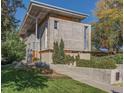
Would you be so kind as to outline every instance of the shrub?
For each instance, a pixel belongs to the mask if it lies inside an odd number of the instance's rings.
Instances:
[[[80,58],[79,54],[75,57],[75,61],[78,62],[79,62]]]
[[[94,63],[88,60],[83,60],[81,59],[75,63],[77,63],[77,66],[82,67],[91,67],[91,64]]]
[[[59,52],[59,49],[58,42],[54,42],[53,50],[52,59],[54,64],[56,64],[60,61],[58,61],[59,57],[58,53],[59,54],[58,50]]]
[[[81,60],[77,62],[77,66],[82,67],[88,67],[95,68],[108,69],[115,69],[116,67],[116,66],[115,62],[108,61],[98,62],[87,60],[82,60],[81,58]]]
[[[33,62],[36,62],[40,60],[40,59],[35,57],[34,59],[33,57]]]
[[[121,54],[117,54],[115,55],[111,55],[98,57],[94,56],[91,57],[91,60],[99,62],[104,62],[108,61],[115,62],[117,64],[122,64],[123,62],[123,55]]]
[[[20,40],[20,39],[17,32],[9,32],[7,33],[6,34],[6,41],[4,42],[2,42],[2,47],[1,45],[2,49],[1,48],[2,52],[2,64],[9,64],[15,61],[19,62],[20,61],[24,59],[25,57],[25,53],[26,55],[25,50],[26,46],[22,40]]]
[[[64,47],[64,43],[62,39],[61,40],[60,44],[57,43],[59,42],[54,42],[53,51],[52,57],[54,65],[55,64],[64,64],[65,62],[65,58]]]
[[[35,65],[37,68],[46,69],[50,69],[50,68],[49,64],[42,62],[36,62]]]
[[[108,69],[115,69],[116,68],[116,64],[115,63],[110,61],[105,61],[107,62],[103,62],[97,63],[99,68]]]
[[[73,64],[75,60],[74,56],[66,55],[65,56],[65,63],[68,64],[72,63]]]
[[[64,61],[65,57],[64,48],[64,43],[62,39],[61,40],[59,47],[59,54],[60,58],[59,56],[60,62],[58,63],[64,64],[65,62]]]
[[[123,62],[123,55],[121,54],[117,54],[114,58],[115,62],[118,64],[122,64]]]

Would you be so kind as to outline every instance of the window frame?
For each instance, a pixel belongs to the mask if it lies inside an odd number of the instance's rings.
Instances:
[[[54,29],[58,29],[58,21],[56,20],[54,20]]]
[[[84,49],[87,49],[88,45],[87,38],[87,32],[88,26],[84,26]]]

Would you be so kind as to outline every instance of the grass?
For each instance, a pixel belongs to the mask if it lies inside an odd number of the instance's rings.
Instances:
[[[34,70],[18,70],[13,68],[13,65],[10,65],[2,67],[2,73],[1,71],[2,79],[2,84],[1,89],[2,87],[2,93],[107,93],[101,90],[85,84],[83,84],[70,78],[64,77],[65,78],[60,78],[56,79],[43,76],[36,71]]]

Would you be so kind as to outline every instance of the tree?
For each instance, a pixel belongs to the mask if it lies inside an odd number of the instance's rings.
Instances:
[[[6,32],[14,31],[12,30],[14,29],[15,31],[15,27],[17,30],[16,26],[17,27],[19,22],[21,22],[19,20],[15,18],[15,14],[17,10],[17,8],[20,8],[18,7],[22,8],[23,7],[24,9],[24,3],[23,5],[22,0],[1,0],[1,33],[2,35],[1,36],[2,42],[5,41],[6,37]]]
[[[59,49],[58,42],[54,42],[53,49],[52,60],[53,58],[53,63],[56,64],[59,62]]]
[[[25,50],[26,46],[23,42],[21,39],[20,41],[20,39],[17,32],[9,32],[7,33],[6,34],[6,41],[2,43],[2,64],[6,64],[11,63],[14,61],[20,61],[25,58],[25,53],[26,55]]]
[[[64,43],[62,39],[61,40],[59,48],[59,52],[60,58],[60,63],[64,64],[65,62],[64,61],[65,57],[64,48]]]
[[[96,47],[98,48],[102,47],[103,48],[107,48],[110,50],[108,51],[118,50],[119,47],[122,46],[123,42],[123,32],[122,28],[123,30],[122,24],[123,26],[123,11],[122,13],[123,7],[123,1],[121,0],[100,0],[97,4],[97,8],[95,12],[96,16],[98,17],[99,21],[94,24],[93,23],[93,27],[94,31],[93,30],[95,36],[94,36],[95,38],[94,39]]]
[[[1,0],[1,36],[2,44],[1,42],[2,47],[1,45],[2,49],[2,64],[11,63],[14,61],[19,61],[23,59],[25,55],[25,43],[24,45],[23,41],[21,41],[18,35],[17,31],[19,20],[15,18],[15,14],[17,10],[17,8],[20,8],[18,7],[22,8],[23,7],[24,9],[24,3],[23,5],[22,0]]]
[[[64,43],[62,39],[61,40],[60,44],[57,43],[59,42],[54,42],[53,51],[52,57],[54,65],[55,64],[64,64],[65,62],[65,58],[64,47]]]

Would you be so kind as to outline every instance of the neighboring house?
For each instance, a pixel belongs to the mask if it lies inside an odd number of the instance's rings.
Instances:
[[[31,1],[26,15],[25,16],[23,23],[21,27],[20,32],[21,37],[23,37],[27,46],[26,52],[27,58],[28,58],[31,53],[33,58],[34,57],[40,58],[43,60],[41,61],[52,63],[52,59],[53,43],[56,41],[60,42],[61,39],[63,39],[65,47],[65,53],[68,54],[75,56],[79,54],[81,59],[85,59],[89,60],[90,58],[90,53],[86,52],[89,51],[91,51],[91,25],[87,24],[81,23],[81,20],[85,19],[88,15],[70,10],[50,5],[35,1]],[[37,40],[36,38],[37,35]]]

